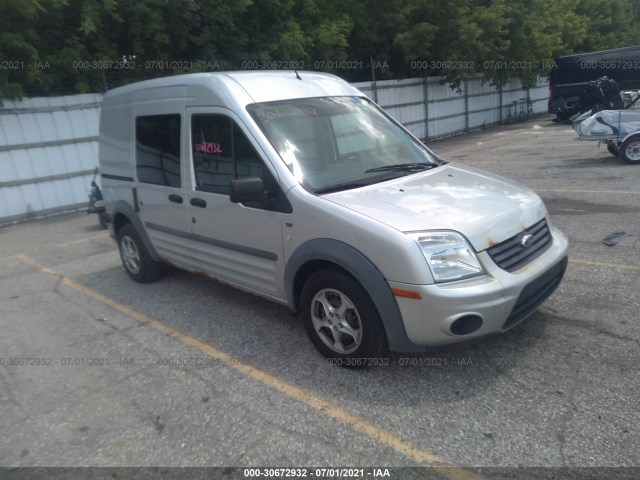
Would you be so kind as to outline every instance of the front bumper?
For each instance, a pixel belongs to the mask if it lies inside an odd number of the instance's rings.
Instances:
[[[504,271],[497,266],[486,252],[481,252],[478,256],[488,275],[479,278],[435,285],[414,285],[389,281],[390,288],[419,292],[421,300],[401,297],[396,297],[408,338],[416,345],[429,346],[444,345],[505,331],[513,327],[531,315],[557,288],[566,270],[568,245],[567,237],[558,230],[551,227],[553,243],[542,255],[523,267],[511,273]],[[457,327],[468,319],[474,330],[469,333]]]

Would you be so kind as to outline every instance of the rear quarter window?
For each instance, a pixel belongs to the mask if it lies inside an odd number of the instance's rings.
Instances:
[[[181,116],[176,114],[168,115],[142,116],[136,118],[136,169],[138,181],[145,183],[169,186],[179,188],[181,184],[180,167],[180,146]]]

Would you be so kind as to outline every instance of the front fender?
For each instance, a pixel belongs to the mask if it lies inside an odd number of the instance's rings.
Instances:
[[[630,133],[620,140],[620,145],[630,138],[636,136],[639,138],[640,138],[640,131],[637,131]]]
[[[425,351],[425,347],[414,344],[408,339],[401,314],[398,305],[389,285],[384,277],[372,261],[355,248],[342,242],[330,239],[314,239],[299,246],[290,257],[285,268],[284,279],[286,296],[289,305],[295,310],[299,310],[299,299],[297,294],[300,290],[297,285],[299,281],[298,274],[308,262],[319,261],[329,262],[342,268],[355,278],[367,292],[374,303],[381,317],[388,341],[390,350],[398,352],[416,352]]]

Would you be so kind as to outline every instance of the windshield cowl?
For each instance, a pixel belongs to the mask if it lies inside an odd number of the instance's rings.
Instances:
[[[349,183],[344,183],[322,188],[320,189],[316,189],[313,193],[320,195],[320,194],[324,194],[338,192],[366,186],[370,185],[373,183],[351,182],[347,182]]]
[[[388,171],[394,170],[401,171],[417,171],[426,170],[437,167],[437,164],[415,163],[403,163],[399,164],[388,165],[379,167],[370,168],[364,172],[366,173]]]

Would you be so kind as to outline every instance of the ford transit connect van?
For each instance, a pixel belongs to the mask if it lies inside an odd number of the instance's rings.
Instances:
[[[345,366],[365,366],[386,350],[412,352],[508,330],[532,314],[559,285],[567,265],[567,238],[551,224],[542,199],[523,186],[488,173],[442,160],[353,86],[330,74],[283,71],[190,74],[146,81],[108,91],[102,104],[99,156],[105,199],[125,271],[136,282],[149,282],[159,275],[163,264],[174,265],[283,304],[300,313],[306,331],[321,353]]]

